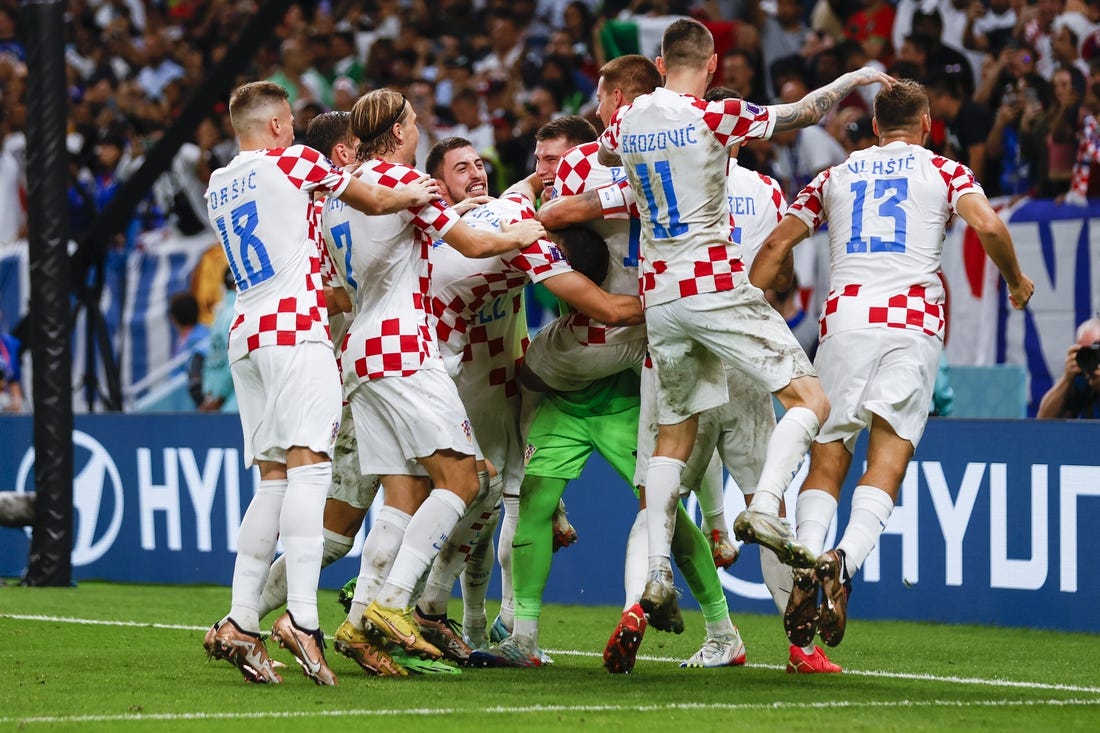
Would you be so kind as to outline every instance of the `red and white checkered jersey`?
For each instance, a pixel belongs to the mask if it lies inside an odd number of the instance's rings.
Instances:
[[[735,99],[709,102],[660,88],[617,110],[598,143],[621,157],[642,218],[642,294],[646,305],[655,305],[695,294],[728,290],[734,286],[734,273],[743,270],[741,247],[730,240],[731,222],[726,192],[727,148],[748,138],[769,138],[776,122],[770,109]]]
[[[546,240],[539,240],[525,248],[490,258],[469,258],[443,242],[437,242],[430,255],[432,266],[432,321],[440,352],[465,402],[517,396],[516,372],[527,346],[528,334],[523,306],[523,290],[528,282],[538,282],[572,270],[556,245]],[[534,217],[534,209],[529,199],[520,195],[509,195],[487,203],[464,214],[462,219],[474,229],[499,231],[502,221],[513,222]]]
[[[296,145],[292,147],[240,152],[228,165],[213,172],[206,193],[208,217],[220,239],[236,283],[235,318],[229,334],[229,360],[236,361],[257,348],[274,345],[293,345],[306,341],[328,342],[329,337],[320,270],[320,254],[312,194],[316,192],[339,197],[351,179],[317,151],[306,146]]]
[[[629,205],[615,217],[585,223],[606,241],[609,252],[608,274],[600,285],[606,291],[614,294],[639,295],[639,281],[638,268],[641,225],[634,208]],[[625,193],[630,192],[623,167],[606,167],[596,160],[600,143],[592,142],[573,147],[559,161],[551,197],[575,195],[613,184],[627,186]],[[614,343],[639,340],[638,334],[645,326],[609,327],[578,312],[569,314],[569,325],[582,345]]]
[[[788,209],[782,189],[778,182],[770,177],[739,166],[736,159],[731,159],[727,179],[727,198],[732,221],[731,240],[742,247],[742,257],[745,267],[749,267],[767,236],[772,232]]]
[[[820,323],[820,338],[842,331],[876,327],[906,328],[942,338],[944,329],[944,290],[939,275],[945,228],[960,199],[967,194],[985,194],[968,167],[920,147],[899,141],[854,152],[845,163],[822,171],[798,196],[787,212],[800,218],[812,232],[827,220],[830,251],[830,290]]]
[[[440,239],[459,221],[458,215],[439,201],[424,206],[407,209],[392,215],[368,216],[343,210],[348,215],[345,222],[336,224],[336,211],[326,211],[326,235],[346,241],[351,253],[349,275],[354,282],[358,311],[345,339],[342,367],[346,384],[353,379],[363,381],[392,376],[408,376],[423,368],[443,368],[428,323],[430,269],[429,252],[433,241]],[[406,166],[375,159],[362,164],[353,174],[365,181],[391,188],[401,188],[425,174]]]

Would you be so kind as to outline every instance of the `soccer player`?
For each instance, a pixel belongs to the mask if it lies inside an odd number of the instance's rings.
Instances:
[[[334,168],[318,151],[293,143],[293,115],[284,89],[270,82],[253,82],[237,88],[230,97],[230,116],[242,150],[227,166],[213,172],[206,195],[209,220],[221,239],[237,285],[236,316],[229,338],[229,355],[245,441],[245,463],[257,465],[262,479],[240,527],[229,615],[213,626],[203,643],[210,655],[233,663],[252,682],[280,683],[259,633],[258,601],[278,539],[282,539],[288,558],[288,609],[273,625],[272,638],[293,652],[307,676],[319,684],[337,684],[325,661],[315,598],[322,554],[322,513],[331,473],[332,444],[339,426],[340,398],[338,377],[326,325],[326,310],[319,276],[320,260],[312,213],[311,193],[327,193],[366,213],[379,214],[425,204],[437,196],[435,185],[420,175],[401,192],[363,183]]]
[[[817,123],[825,111],[859,85],[892,81],[887,75],[868,69],[851,72],[796,103],[761,108],[734,98],[709,104],[699,99],[718,63],[711,34],[700,22],[684,19],[673,22],[665,31],[657,67],[666,77],[665,86],[618,110],[600,139],[600,160],[606,165],[623,164],[642,213],[642,286],[650,353],[656,368],[659,424],[656,446],[646,479],[649,575],[641,604],[651,618],[673,618],[676,605],[669,552],[681,473],[694,445],[700,411],[729,402],[723,363],[736,368],[746,379],[776,396],[787,410],[768,443],[765,462],[751,505],[733,523],[737,538],[769,546],[787,565],[810,566],[816,560],[777,516],[782,495],[828,412],[828,403],[807,358],[782,319],[748,283],[738,244],[731,242],[724,173],[729,159],[724,149],[742,140]]]
[[[815,362],[833,409],[812,446],[809,473],[801,488],[796,508],[798,539],[816,553],[821,553],[859,433],[869,430],[868,464],[853,494],[850,519],[838,547],[819,555],[814,568],[797,571],[784,619],[788,635],[796,646],[811,642],[817,630],[827,645],[836,646],[844,636],[850,580],[876,544],[892,512],[899,485],[925,427],[945,330],[944,291],[939,275],[945,225],[957,213],[974,231],[1007,283],[1011,306],[1022,310],[1035,289],[1031,280],[1021,272],[1008,231],[968,167],[934,154],[922,146],[931,126],[928,97],[920,83],[904,79],[875,95],[873,126],[880,144],[852,154],[845,163],[823,171],[801,192],[754,262],[749,279],[758,287],[770,285],[793,247],[827,221],[831,260],[830,289],[821,323],[821,342]]]
[[[502,480],[488,484],[494,489],[480,494],[437,557],[413,616],[422,628],[463,662],[471,650],[456,636],[446,615],[447,601],[455,581],[482,540],[491,538],[502,493],[518,494],[523,475],[523,447],[519,432],[520,406],[516,370],[522,362],[528,339],[522,304],[523,288],[530,282],[542,283],[550,292],[586,314],[609,323],[641,323],[643,315],[637,295],[611,295],[572,268],[555,244],[542,239],[525,248],[487,259],[468,258],[444,242],[432,248],[432,323],[443,361],[457,385],[483,456],[502,473]],[[429,153],[426,168],[443,183],[444,201],[453,207],[464,200],[478,202],[483,198],[487,182],[483,160],[468,140],[451,136],[435,144]],[[543,185],[535,175],[508,190],[500,199],[492,199],[463,214],[463,220],[476,230],[497,231],[501,225],[534,218],[533,196]],[[489,569],[474,568],[475,577],[463,579],[464,628],[476,646],[485,639],[484,595]],[[595,130],[580,117],[567,117],[550,124],[557,129],[584,124],[594,138]]]
[[[544,235],[544,230],[533,218],[493,231],[473,230],[443,203],[434,203],[383,217],[353,216],[343,232],[351,249],[351,272],[358,282],[359,310],[347,334],[342,366],[345,380],[355,383],[348,396],[354,418],[362,472],[381,475],[386,505],[409,518],[403,532],[392,532],[386,545],[363,557],[349,616],[336,633],[335,648],[355,660],[368,641],[367,623],[410,652],[437,660],[440,650],[424,640],[412,616],[411,597],[415,585],[479,491],[473,431],[452,379],[446,373],[428,322],[430,271],[428,254],[433,242],[441,239],[467,256],[488,257],[524,247]],[[356,101],[351,114],[352,131],[360,140],[357,178],[397,190],[424,175],[412,168],[419,136],[415,112],[401,94],[386,89],[370,92]]]

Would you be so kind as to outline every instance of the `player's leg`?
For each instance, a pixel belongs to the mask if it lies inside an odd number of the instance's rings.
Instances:
[[[500,518],[501,506],[499,502],[486,519],[483,531],[488,540],[480,543],[471,552],[460,579],[464,606],[462,623],[463,633],[463,641],[472,649],[487,649],[489,641],[486,614],[484,604],[495,561],[495,553],[492,539]]]
[[[722,461],[716,451],[712,456],[695,491],[702,518],[702,528],[710,546],[714,564],[720,568],[729,568],[737,559],[739,552],[729,536],[729,526],[725,517],[724,475]]]
[[[853,494],[851,513],[843,536],[836,548],[823,554],[817,563],[816,574],[822,586],[822,599],[818,614],[818,629],[827,645],[836,646],[843,639],[846,623],[846,610],[851,578],[874,548],[892,512],[900,484],[915,448],[909,440],[899,437],[890,424],[878,415],[872,417],[868,449],[868,466]]]

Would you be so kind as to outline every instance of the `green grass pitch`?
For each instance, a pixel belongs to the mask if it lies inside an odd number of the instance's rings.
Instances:
[[[734,615],[748,646],[748,666],[710,670],[679,669],[678,662],[694,653],[704,637],[700,614],[686,612],[687,630],[680,636],[648,631],[634,673],[611,677],[601,667],[600,654],[620,609],[548,605],[543,612],[541,644],[555,659],[554,666],[528,670],[464,670],[461,675],[389,679],[366,678],[353,663],[329,650],[329,662],[341,679],[338,688],[318,688],[289,666],[284,686],[248,686],[228,663],[206,660],[200,645],[205,628],[228,608],[228,588],[131,585],[86,582],[73,589],[0,588],[0,730],[150,731],[429,730],[437,733],[552,730],[703,731],[722,730],[811,731],[1100,731],[1100,636],[1028,630],[851,620],[843,645],[828,652],[846,671],[840,675],[805,676],[784,674],[787,646],[778,616]],[[331,634],[343,616],[333,592],[321,591],[322,626]],[[271,655],[290,664],[289,654],[271,645]]]

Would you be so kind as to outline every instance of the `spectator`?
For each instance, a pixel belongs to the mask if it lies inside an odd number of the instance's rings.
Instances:
[[[22,345],[18,338],[6,332],[0,332],[0,412],[22,412],[24,407],[24,397],[21,382],[21,363]]]
[[[145,64],[138,73],[136,78],[147,97],[155,100],[160,98],[165,88],[171,81],[182,78],[184,74],[184,68],[169,56],[163,32],[158,30],[144,34],[144,56]]]
[[[782,186],[787,200],[792,200],[820,171],[843,162],[847,156],[843,147],[821,125],[811,125],[805,128],[779,132],[772,135],[773,159],[772,170]],[[780,103],[797,102],[808,93],[805,83],[798,81],[788,81],[780,93]]]
[[[1042,418],[1100,419],[1100,316],[1095,316],[1079,324],[1076,332],[1075,341],[1068,349],[1063,373],[1043,397],[1036,416]]]
[[[802,54],[811,31],[804,21],[805,13],[802,0],[776,0],[774,16],[761,11],[757,20],[760,26],[760,40],[765,78],[765,87],[770,95],[778,92],[772,85],[770,67],[778,59],[789,56]]]
[[[216,312],[210,331],[209,345],[202,368],[202,387],[203,399],[198,409],[203,412],[237,412],[237,404],[228,357],[228,344],[229,332],[235,316],[236,284],[230,268],[226,267],[224,273],[225,294],[221,304]]]
[[[514,14],[508,10],[501,8],[493,11],[489,20],[489,36],[491,40],[491,47],[489,53],[474,65],[475,74],[483,78],[507,78],[517,72],[519,62],[522,58],[524,45],[522,41],[521,30]]]
[[[891,32],[893,28],[895,16],[894,6],[884,0],[862,0],[863,7],[850,16],[845,26],[845,37],[860,43],[869,59],[878,61],[885,65],[890,63],[894,52],[891,41]]]
[[[985,145],[986,159],[990,166],[985,185],[990,194],[1018,196],[1028,193],[1035,183],[1034,168],[1021,146],[1022,136],[1022,127],[1025,115],[1037,115],[1049,100],[1049,86],[1037,73],[1031,73],[1005,88]]]
[[[1053,105],[1048,109],[1037,109],[1033,106],[1023,114],[1021,123],[1023,134],[1021,140],[1024,154],[1034,165],[1036,184],[1036,195],[1050,199],[1065,194],[1069,191],[1078,143],[1078,115],[1085,87],[1084,77],[1075,67],[1059,69],[1054,73],[1053,86]]]
[[[724,85],[737,92],[742,98],[757,104],[767,104],[767,98],[764,94],[757,73],[758,62],[755,55],[743,49],[734,48],[724,55],[722,61],[722,77]]]
[[[281,63],[278,69],[266,79],[284,88],[288,93],[292,107],[300,100],[318,102],[326,107],[332,104],[331,87],[321,74],[312,67],[312,56],[308,45],[303,38],[293,37],[284,41],[281,47]]]
[[[945,145],[942,152],[947,157],[969,167],[979,182],[985,183],[985,144],[991,125],[991,117],[989,109],[974,102],[963,89],[959,78],[940,75],[930,80],[927,86],[932,116],[940,118],[945,122]]]
[[[1065,68],[1074,67],[1086,77],[1090,74],[1088,63],[1082,59],[1079,50],[1081,42],[1086,39],[1094,26],[1080,13],[1063,13],[1052,22],[1051,45],[1051,52],[1057,68]]]
[[[173,407],[179,411],[193,409],[204,402],[202,373],[210,335],[209,329],[198,321],[199,305],[195,297],[189,292],[181,292],[172,296],[169,302],[169,319],[176,333],[172,354],[173,359],[185,354],[189,357],[173,373],[173,377],[180,375],[186,376],[186,393],[190,398],[190,405],[185,397],[173,400]]]
[[[980,0],[972,0],[967,8],[967,20],[963,34],[963,46],[969,50],[987,53],[997,56],[1012,38],[1013,32],[1017,24],[1017,16],[1010,0],[989,0],[988,10]]]

